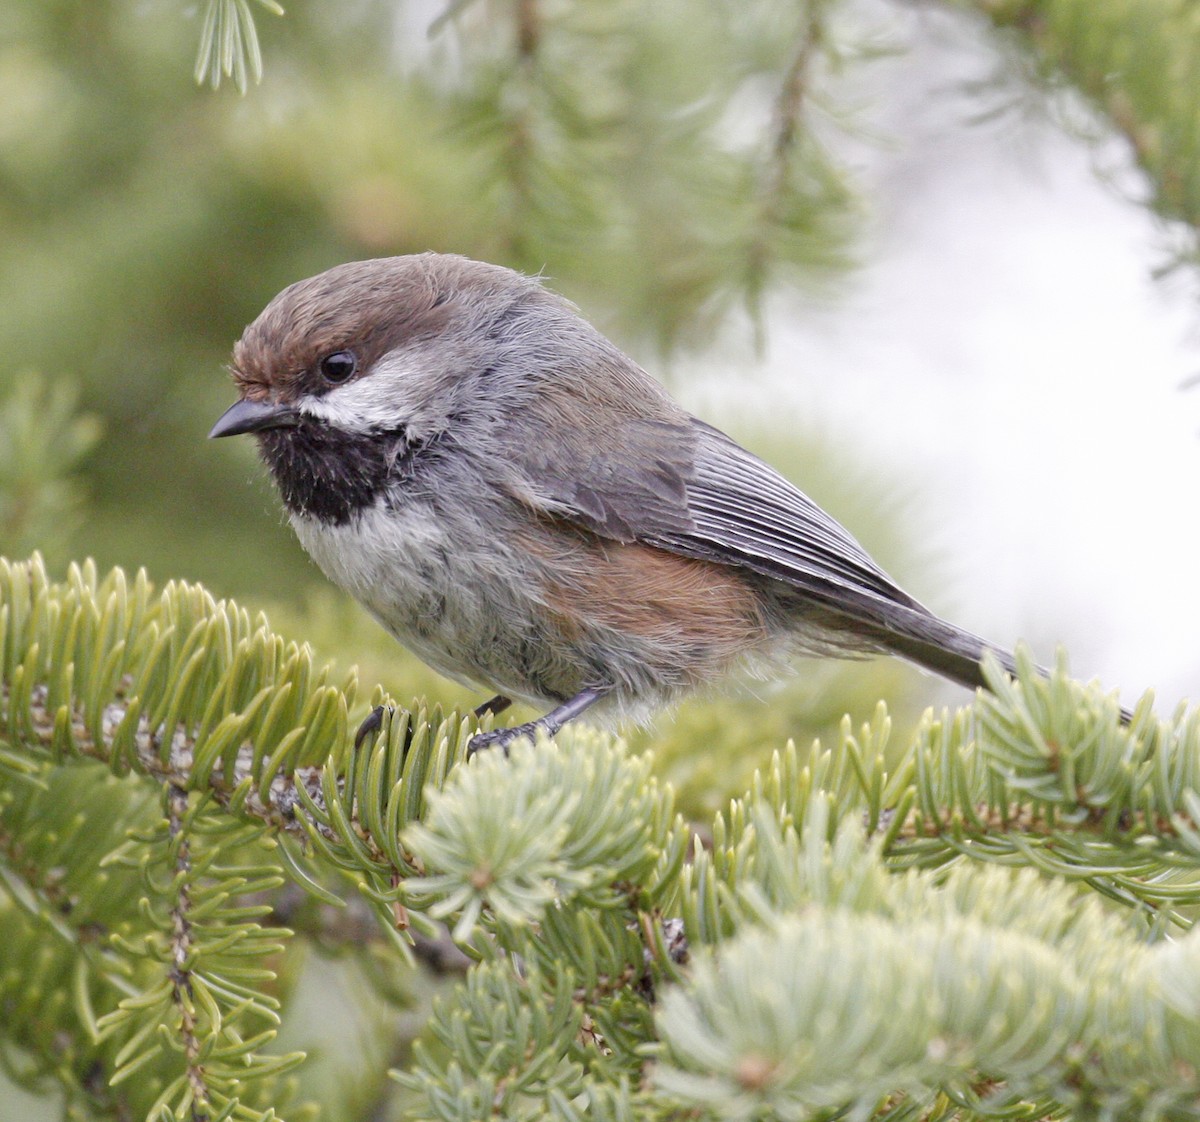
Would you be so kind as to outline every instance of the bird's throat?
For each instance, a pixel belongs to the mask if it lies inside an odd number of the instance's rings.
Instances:
[[[268,430],[257,434],[260,451],[280,491],[285,506],[290,514],[313,518],[327,525],[343,525],[377,503],[380,496],[411,477],[421,448],[410,442],[405,428],[371,433],[357,433],[306,421],[293,428]]]

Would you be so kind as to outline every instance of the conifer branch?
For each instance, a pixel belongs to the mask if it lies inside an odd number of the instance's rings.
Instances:
[[[477,1119],[484,1103],[503,1114],[585,1103],[596,1118],[661,1117],[705,1103],[751,1103],[758,1114],[872,1109],[877,1100],[914,1116],[943,1094],[984,1113],[1017,1096],[1055,1113],[1092,1097],[1150,1119],[1127,1057],[1141,1050],[1170,1075],[1162,1102],[1180,1103],[1200,1092],[1189,1041],[1200,1036],[1200,992],[1191,994],[1192,938],[1174,955],[1146,943],[1200,900],[1200,799],[1189,784],[1200,759],[1200,716],[1185,710],[1157,719],[1146,698],[1125,728],[1115,699],[1070,680],[1062,663],[1045,679],[1022,653],[1016,681],[988,666],[991,691],[952,717],[928,718],[907,750],[895,752],[885,711],[831,747],[786,748],[713,823],[710,847],[701,847],[642,757],[587,729],[460,765],[475,724],[466,714],[398,710],[373,743],[352,748],[346,693],[246,612],[175,583],[154,597],[146,581],[77,567],[54,585],[38,562],[0,565],[0,766],[24,783],[84,756],[164,785],[164,815],[97,860],[102,869],[135,874],[145,896],[139,927],[111,929],[108,952],[125,965],[126,989],[80,993],[79,1009],[118,1088],[154,1087],[158,1105],[179,1120],[231,1111],[257,1119],[277,1076],[302,1058],[261,1054],[281,1016],[271,963],[288,932],[262,926],[285,869],[320,900],[334,901],[321,876],[344,871],[404,955],[395,915],[430,937],[442,918],[476,963],[433,1021],[451,1054],[421,1050],[402,1080],[439,1118]],[[37,871],[56,859],[29,815],[21,828]],[[0,786],[0,829],[14,832],[20,798]],[[822,970],[795,976],[800,946],[819,949]],[[302,834],[312,851],[304,860],[276,842]],[[658,1075],[646,1081],[646,1046],[660,1042]],[[1134,914],[1101,910],[1101,893],[1136,907]],[[764,997],[738,971],[771,980]],[[1170,1024],[1162,1039],[1146,1037],[1141,1025]],[[870,1053],[855,1050],[856,1033],[873,1033]],[[70,939],[57,943],[61,962],[75,962]],[[886,945],[905,947],[903,964],[888,957]],[[811,1071],[786,1058],[811,1054]]]
[[[250,0],[207,0],[194,73],[196,83],[203,84],[206,80],[215,91],[223,78],[232,78],[239,93],[245,95],[252,80],[257,85],[262,79],[262,55]],[[284,10],[277,0],[257,0],[258,4],[274,15],[284,15]]]
[[[105,705],[101,714],[99,738],[93,735],[93,726],[77,714],[68,720],[50,708],[48,687],[38,685],[31,690],[27,710],[27,741],[49,752],[67,734],[77,755],[109,764],[122,744],[132,750],[123,763],[171,788],[185,791],[194,788],[196,738],[178,726],[168,742],[152,729],[149,718],[119,698]],[[207,789],[218,804],[229,809],[236,798],[239,813],[259,819],[302,840],[312,828],[333,837],[330,828],[314,820],[296,791],[297,784],[305,786],[310,801],[319,806],[322,802],[319,767],[302,767],[289,774],[276,774],[267,786],[266,796],[249,782],[256,777],[254,748],[248,744],[240,745],[229,769],[210,776]],[[11,701],[7,685],[0,687],[0,706],[7,708]]]
[[[201,1045],[197,1030],[194,1009],[195,994],[192,990],[190,965],[193,955],[192,935],[190,921],[191,901],[189,887],[191,873],[190,844],[185,829],[189,795],[185,789],[169,783],[164,791],[168,812],[167,833],[175,851],[175,872],[176,898],[170,912],[171,988],[186,1065],[186,1077],[191,1099],[189,1111],[193,1122],[206,1122],[210,1109],[203,1067],[200,1060]]]
[[[1191,232],[1191,255],[1198,254],[1197,232],[1200,228],[1200,139],[1196,135],[1194,77],[1200,64],[1200,29],[1189,8],[1169,0],[999,0],[958,0],[986,15],[997,27],[1015,34],[1033,59],[1038,78],[1069,83],[1127,139],[1136,162],[1147,175],[1153,187],[1152,206],[1162,217],[1183,223]]]
[[[752,291],[756,293],[763,288],[768,260],[773,256],[775,228],[783,217],[792,178],[792,166],[797,145],[812,136],[802,131],[802,118],[813,77],[812,72],[825,42],[825,0],[805,0],[803,24],[781,81],[773,109],[767,156],[761,176],[757,202],[757,216],[748,248],[748,275]]]

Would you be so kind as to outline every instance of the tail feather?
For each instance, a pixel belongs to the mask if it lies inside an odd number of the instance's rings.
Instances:
[[[1016,675],[1017,667],[1013,654],[937,617],[919,610],[897,605],[895,612],[889,612],[888,627],[880,629],[878,639],[887,649],[925,668],[971,689],[986,685],[982,674],[981,663],[985,653],[991,653],[1008,673]],[[1043,676],[1048,673],[1039,667]]]
[[[921,666],[971,689],[987,686],[980,663],[989,652],[1010,675],[1017,676],[1018,670],[1014,655],[919,608],[897,605],[889,610],[887,626],[877,628],[877,639],[884,648]],[[1120,714],[1122,723],[1128,725],[1132,720],[1132,713],[1122,707]],[[1044,677],[1049,677],[1049,671],[1037,665],[1036,670]]]

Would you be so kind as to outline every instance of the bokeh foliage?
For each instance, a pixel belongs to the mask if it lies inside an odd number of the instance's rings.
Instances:
[[[762,2],[724,11],[682,3],[472,4],[428,34],[433,9],[376,0],[349,5],[299,5],[282,20],[260,14],[271,79],[243,102],[232,88],[197,90],[178,61],[192,54],[205,10],[121,0],[14,0],[1,16],[0,219],[7,233],[0,251],[0,343],[25,366],[82,383],[84,406],[103,417],[106,435],[89,464],[96,514],[74,549],[101,561],[189,574],[234,592],[303,588],[314,577],[267,510],[265,491],[247,483],[249,458],[208,446],[202,438],[230,391],[219,370],[242,326],[286,283],[344,259],[430,249],[459,252],[553,275],[555,283],[647,357],[705,336],[768,261],[807,279],[842,268],[853,229],[850,189],[820,145],[801,132],[785,154],[788,190],[769,203],[759,197],[782,173],[763,166],[757,131],[731,127],[729,99],[749,87],[763,102],[754,119],[769,119],[772,84],[803,24],[800,11]]]
[[[783,284],[831,285],[853,265],[867,207],[836,138],[870,124],[843,82],[888,47],[886,5],[758,0],[734,6],[570,0],[440,6],[367,0],[348,5],[299,4],[282,19],[245,0],[181,7],[124,0],[10,0],[0,15],[0,327],[5,383],[39,371],[53,384],[73,380],[104,433],[87,463],[91,515],[58,553],[203,579],[222,592],[272,594],[298,603],[317,579],[280,524],[246,450],[214,449],[201,438],[230,394],[219,369],[240,329],[282,285],[343,259],[437,248],[541,271],[650,365],[683,376],[687,350],[706,344],[734,310]],[[999,58],[1081,129],[1121,131],[1146,174],[1147,198],[1174,226],[1182,260],[1190,259],[1199,214],[1193,66],[1200,34],[1179,2],[960,2],[998,28]],[[178,61],[194,53],[207,12],[256,13],[270,79],[241,100],[232,86],[198,90]],[[10,535],[1,545],[18,555],[30,544]]]

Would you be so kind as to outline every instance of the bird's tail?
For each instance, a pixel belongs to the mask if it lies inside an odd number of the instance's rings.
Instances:
[[[877,639],[884,648],[921,666],[971,689],[988,686],[982,674],[981,661],[989,652],[1008,673],[1015,677],[1018,673],[1016,660],[1013,654],[941,619],[917,606],[889,605],[886,626],[877,628]],[[1129,725],[1133,714],[1122,707],[1120,714],[1122,723]],[[1049,677],[1049,671],[1036,665],[1037,672],[1044,677]]]
[[[923,667],[971,689],[986,685],[980,667],[985,653],[991,653],[1006,671],[1015,676],[1017,672],[1016,660],[1011,653],[920,609],[901,605],[889,605],[887,625],[878,629],[877,639],[885,648]],[[1039,667],[1043,676],[1048,673]]]

